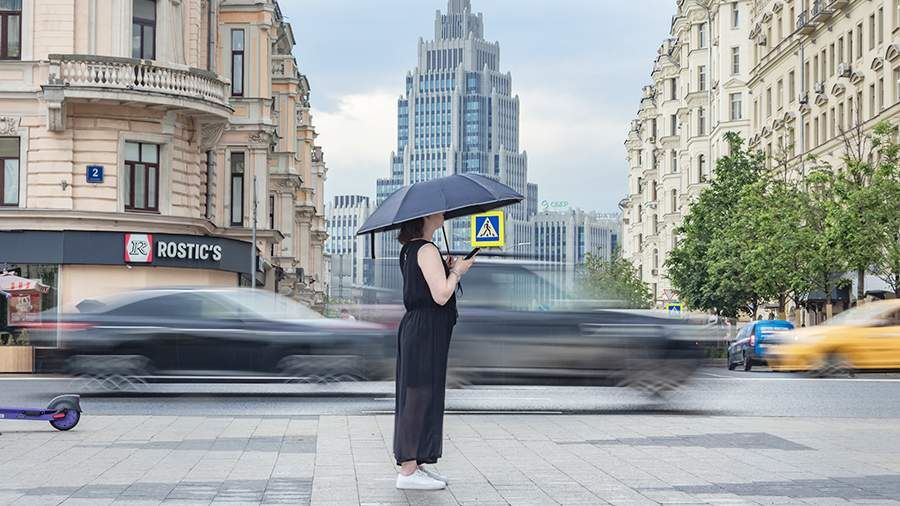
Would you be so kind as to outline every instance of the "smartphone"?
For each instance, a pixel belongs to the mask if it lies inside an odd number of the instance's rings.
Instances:
[[[464,260],[468,260],[478,254],[481,248],[477,247],[476,247],[467,254],[464,258]]]

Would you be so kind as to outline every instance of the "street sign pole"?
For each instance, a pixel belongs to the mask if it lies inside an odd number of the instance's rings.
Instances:
[[[254,174],[252,181],[252,216],[251,239],[251,289],[256,289],[256,273],[257,257],[256,246],[257,224],[257,178]]]

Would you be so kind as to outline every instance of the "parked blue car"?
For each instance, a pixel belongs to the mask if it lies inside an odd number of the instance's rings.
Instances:
[[[761,365],[766,363],[766,351],[770,344],[766,342],[778,333],[788,331],[795,327],[791,322],[783,320],[758,320],[750,323],[741,328],[736,337],[735,341],[729,346],[727,354],[727,366],[729,370],[733,370],[740,364],[745,371],[750,371],[753,365]]]

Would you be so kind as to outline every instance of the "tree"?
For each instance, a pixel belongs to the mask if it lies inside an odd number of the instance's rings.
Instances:
[[[761,155],[751,153],[744,149],[742,139],[736,133],[727,133],[725,137],[730,147],[730,154],[717,160],[714,179],[701,193],[678,230],[681,239],[673,249],[666,262],[669,278],[683,302],[695,309],[714,311],[721,316],[736,317],[741,310],[754,314],[764,295],[755,290],[755,285],[737,255],[744,244],[734,225],[743,219],[736,204],[747,189],[763,177],[764,167]]]
[[[826,318],[830,319],[833,314],[832,294],[840,278],[837,274],[847,271],[847,264],[840,250],[840,223],[841,211],[836,193],[837,176],[833,171],[814,169],[804,178],[806,201],[806,227],[813,234],[809,261],[809,265],[813,278],[813,286],[822,289],[825,295],[825,304]]]
[[[736,211],[740,219],[734,222],[727,233],[740,238],[741,246],[735,253],[744,268],[743,277],[754,293],[759,294],[763,299],[777,301],[780,319],[786,318],[786,307],[788,300],[793,300],[796,304],[805,299],[811,289],[813,276],[810,266],[811,249],[814,241],[812,232],[805,226],[807,197],[794,183],[768,172],[756,182],[746,187],[738,202]]]
[[[878,231],[875,235],[877,239],[873,246],[876,253],[875,261],[872,266],[872,272],[890,286],[896,296],[900,297],[900,163],[900,144],[897,140],[898,127],[887,122],[881,122],[873,130],[873,147],[877,152],[877,159],[873,162],[874,166],[871,185],[872,193],[876,199],[881,200],[876,205],[874,211]]]
[[[586,253],[585,264],[585,269],[582,286],[585,295],[593,298],[610,299],[622,302],[625,308],[650,308],[652,304],[652,295],[648,287],[639,277],[637,271],[630,261],[622,257],[619,251],[615,250],[609,260],[605,260],[601,257],[591,253]]]

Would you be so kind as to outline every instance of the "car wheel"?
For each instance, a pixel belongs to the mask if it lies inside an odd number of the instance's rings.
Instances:
[[[731,353],[727,351],[726,356],[726,362],[727,368],[730,372],[734,370],[736,366],[732,359]]]
[[[362,357],[349,355],[289,355],[282,359],[277,366],[288,383],[329,383],[351,381],[359,381],[367,379]]]
[[[750,355],[745,352],[743,358],[743,370],[746,371],[751,371],[752,365],[752,360],[750,356]]]
[[[851,361],[844,355],[838,352],[834,352],[827,355],[818,365],[813,371],[813,376],[824,378],[830,377],[845,376],[854,377],[854,369]]]

